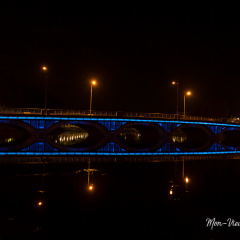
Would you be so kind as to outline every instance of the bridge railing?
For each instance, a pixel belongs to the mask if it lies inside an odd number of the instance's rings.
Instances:
[[[175,114],[170,114],[156,113],[145,113],[145,116],[143,117],[150,118],[160,118],[173,119],[177,119],[177,116],[179,115]]]
[[[0,108],[0,114],[27,114],[42,115],[44,112],[44,110],[39,108]]]
[[[188,115],[184,116],[180,114],[173,114],[155,113],[133,112],[125,112],[117,111],[113,112],[107,111],[91,111],[91,115],[89,110],[77,110],[55,109],[47,109],[47,115],[51,115],[80,116],[98,116],[119,117],[123,117],[132,118],[130,117],[145,118],[168,119],[198,121],[220,122],[229,123],[233,123],[240,124],[240,122],[239,118],[213,118],[198,116],[194,116]],[[34,115],[45,115],[45,110],[40,108],[0,108],[0,114],[4,114],[27,115],[25,114]]]
[[[207,117],[195,116],[186,115],[184,119],[184,116],[180,115],[179,118],[179,119],[183,120],[198,121],[203,121],[218,122],[224,122],[227,120],[223,118],[211,118]]]
[[[46,112],[49,113],[46,115],[73,115],[90,116],[117,116],[117,112],[100,111],[91,111],[91,112],[88,110],[68,110],[54,109],[50,109]]]

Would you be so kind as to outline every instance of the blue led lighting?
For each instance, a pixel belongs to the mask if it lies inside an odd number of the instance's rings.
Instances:
[[[28,155],[32,155],[32,153],[31,152],[27,152],[24,154]]]
[[[31,156],[29,155],[48,156],[55,156],[62,155],[67,156],[71,155],[80,156],[90,156],[88,155],[95,156],[140,156],[138,155],[145,156],[172,156],[177,155],[181,156],[188,155],[208,155],[227,154],[240,154],[240,151],[232,151],[212,152],[185,152],[181,153],[177,152],[154,152],[146,153],[140,152],[132,153],[128,152],[120,153],[113,153],[93,152],[0,152],[0,155],[4,156],[9,155],[25,155]]]
[[[53,117],[47,117],[43,118],[46,120],[53,120]]]
[[[0,119],[18,119],[18,117],[4,117],[6,116],[2,117],[1,115]]]
[[[138,119],[130,118],[132,119],[126,118],[127,119],[119,118],[98,118],[80,117],[82,118],[76,117],[47,117],[42,116],[44,117],[18,116],[0,116],[0,119],[5,119],[3,120],[10,119],[30,120],[59,120],[64,120],[73,121],[71,120],[78,121],[113,121],[120,122],[118,121],[131,122],[138,122],[167,123],[185,124],[200,125],[212,125],[217,126],[234,127],[239,128],[240,126],[240,125],[234,124],[217,123],[207,122],[203,122],[195,121],[197,122],[192,121],[172,120],[164,120],[144,119]]]
[[[200,125],[208,126],[213,132],[218,133],[228,126],[229,130],[233,129],[240,130],[240,125],[234,124],[230,124],[220,123],[192,121],[174,120],[165,120],[145,119],[125,118],[127,119],[119,118],[108,118],[72,117],[54,117],[44,116],[40,117],[28,116],[0,116],[0,121],[3,122],[6,120],[18,119],[26,122],[28,121],[35,127],[39,129],[43,129],[47,128],[56,122],[61,121],[97,121],[103,125],[107,125],[109,130],[116,130],[127,122],[157,123],[167,131],[171,126],[173,127],[178,126],[183,124]],[[148,153],[150,152],[121,152],[125,151],[118,146],[112,143],[108,143],[101,151],[111,151],[109,152],[50,152],[52,151],[56,151],[58,150],[53,150],[46,144],[40,142],[27,148],[21,152],[0,152],[0,156],[13,155],[24,155],[53,156],[96,156],[150,156],[181,155],[194,155],[219,154],[240,153],[240,151],[235,150],[234,148],[229,151],[225,151],[223,147],[214,143],[207,151],[199,152],[167,152],[171,150],[168,145],[165,145],[156,152]]]
[[[59,155],[59,152],[52,152],[51,155]]]
[[[29,121],[29,117],[15,117],[18,119],[28,119]],[[9,116],[9,118],[10,118],[10,117]]]

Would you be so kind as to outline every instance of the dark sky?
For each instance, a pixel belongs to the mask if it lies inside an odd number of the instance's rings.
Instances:
[[[93,109],[100,110],[176,113],[176,88],[170,84],[174,80],[180,82],[179,89],[179,111],[183,111],[183,92],[188,89],[192,90],[192,96],[186,100],[186,110],[189,114],[227,117],[240,115],[239,95],[240,87],[240,38],[239,31],[240,27],[239,4],[228,4],[195,2],[191,4],[184,4],[180,2],[176,4],[163,1],[154,4],[150,2],[133,1],[123,2],[85,1],[58,3],[42,2],[38,4],[34,1],[31,5],[22,2],[14,3],[3,3],[0,7],[1,24],[0,33],[1,53],[0,77],[1,81],[0,96],[0,106],[11,107],[44,107],[45,76],[40,68],[46,64],[48,68],[48,108],[89,109],[90,87],[90,80],[95,77],[99,83],[93,90]]]

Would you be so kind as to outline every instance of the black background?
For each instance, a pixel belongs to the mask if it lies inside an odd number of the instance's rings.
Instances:
[[[183,111],[183,92],[189,88],[193,95],[186,100],[186,110],[189,114],[198,115],[227,117],[240,115],[239,100],[239,42],[239,4],[221,3],[205,3],[201,2],[187,3],[162,1],[158,3],[133,1],[127,2],[87,1],[56,3],[35,1],[31,3],[18,2],[2,3],[0,8],[1,24],[0,41],[1,39],[0,88],[0,106],[9,107],[44,107],[45,76],[41,69],[44,64],[48,67],[48,108],[89,109],[90,81],[93,77],[99,82],[93,90],[93,110],[157,112],[170,113],[176,113],[176,88],[170,84],[174,80],[179,82],[179,111]]]

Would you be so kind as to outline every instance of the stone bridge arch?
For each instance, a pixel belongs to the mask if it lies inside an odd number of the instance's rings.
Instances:
[[[156,123],[145,122],[128,122],[123,125],[116,131],[114,135],[114,139],[113,139],[119,146],[127,151],[132,152],[136,151],[141,152],[149,152],[154,151],[158,149],[166,143],[168,133],[161,127]],[[142,127],[146,129],[148,128],[151,129],[151,132],[154,133],[154,144],[151,146],[147,146],[142,148],[138,147],[127,146],[127,145],[122,142],[119,138],[119,136],[124,130],[125,129],[135,128],[136,130]],[[146,137],[146,136],[147,135],[143,136]],[[157,138],[158,135],[158,140]]]
[[[182,151],[201,151],[205,150],[213,144],[215,137],[214,137],[215,135],[211,130],[210,128],[204,125],[194,124],[182,124],[179,126],[173,131],[171,133],[169,136],[169,142]],[[176,141],[174,143],[173,138],[176,134],[177,136],[178,131],[180,131],[185,128],[193,128],[202,130],[208,137],[208,140],[201,146],[193,148],[189,147],[185,147]]]
[[[60,150],[61,151],[95,151],[99,149],[105,145],[108,142],[109,138],[109,130],[104,126],[95,121],[86,121],[78,120],[80,121],[73,120],[67,121],[69,120],[65,121],[61,121],[50,126],[46,131],[46,142],[50,144],[53,147]],[[90,135],[91,139],[93,134],[94,128],[96,132],[97,132],[101,135],[100,139],[92,145],[82,147],[78,147],[64,146],[56,143],[48,137],[53,131],[62,126],[67,124],[79,126],[84,130],[86,131],[86,127],[89,131],[90,128]],[[86,126],[85,128],[83,127]]]
[[[26,132],[28,136],[21,142],[22,141],[12,144],[14,145],[8,145],[1,147],[0,146],[1,150],[8,151],[17,151],[25,148],[29,146],[35,142],[36,138],[36,129],[29,124],[24,122],[25,121],[12,120],[8,119],[10,120],[0,120],[0,126],[2,127],[7,126],[11,126],[13,130],[15,129],[20,131],[24,131]]]

